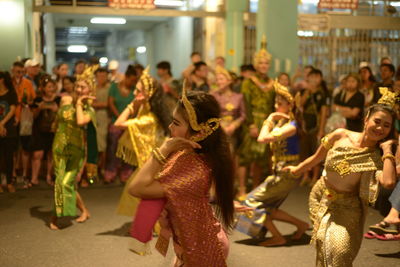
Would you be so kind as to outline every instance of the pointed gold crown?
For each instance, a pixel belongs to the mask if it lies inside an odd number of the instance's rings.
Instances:
[[[215,73],[218,74],[222,74],[226,76],[228,78],[226,79],[232,80],[232,77],[228,71],[224,68],[219,65],[217,65],[215,69]]]
[[[149,66],[147,66],[145,70],[142,73],[142,74],[139,79],[139,82],[142,82],[143,86],[143,91],[144,89],[149,97],[149,98],[154,94],[155,90],[155,85],[152,77],[150,76],[149,71]]]
[[[287,87],[279,83],[277,79],[275,79],[274,83],[274,87],[276,94],[278,94],[285,98],[290,104],[292,104],[294,103],[294,99],[292,95],[289,91]]]
[[[181,99],[183,103],[185,109],[188,115],[189,122],[190,126],[194,131],[198,132],[190,138],[192,141],[197,142],[204,140],[216,130],[217,130],[220,125],[220,118],[211,118],[206,121],[199,124],[197,120],[197,116],[195,111],[189,100],[187,99],[186,84],[186,80],[184,80],[183,84],[182,93],[182,97]]]
[[[77,81],[85,81],[90,87],[90,89],[91,93],[95,93],[95,74],[94,74],[95,72],[99,67],[98,63],[97,65],[87,66],[87,64],[82,74],[78,75],[77,76]]]
[[[262,36],[261,47],[259,51],[255,53],[253,61],[254,65],[257,65],[258,63],[261,59],[265,59],[268,61],[270,61],[272,57],[270,53],[267,50],[267,40],[265,34]]]
[[[378,100],[378,104],[383,104],[389,106],[393,109],[395,105],[398,100],[399,94],[395,92],[390,91],[387,87],[379,87],[380,94],[382,95],[380,99]]]

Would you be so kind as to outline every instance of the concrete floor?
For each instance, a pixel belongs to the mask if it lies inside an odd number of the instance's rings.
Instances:
[[[0,194],[0,266],[4,267],[29,266],[61,266],[65,267],[74,266],[132,266],[143,267],[147,266],[158,267],[169,266],[174,258],[171,250],[165,259],[154,250],[152,255],[144,257],[136,255],[128,250],[128,243],[130,239],[127,235],[131,219],[116,215],[115,211],[122,189],[121,185],[95,185],[89,188],[80,189],[82,196],[92,215],[91,219],[81,225],[70,219],[61,220],[66,227],[59,231],[52,231],[47,226],[53,201],[53,192],[50,187],[43,185],[29,190],[20,190],[13,194],[5,193]],[[252,245],[246,236],[234,230],[230,238],[231,245],[228,261],[228,266],[236,267],[247,266],[257,267],[266,266],[314,266],[315,251],[313,247],[308,244],[306,239],[302,242],[281,247],[267,248]],[[400,242],[386,242],[374,240],[364,240],[360,252],[354,264],[356,266],[400,266]],[[295,190],[281,208],[304,220],[308,220],[307,209],[307,196],[310,189],[303,187]],[[366,225],[378,222],[381,218],[376,211],[370,209]],[[278,223],[278,227],[286,235],[292,234],[295,229],[291,226]]]

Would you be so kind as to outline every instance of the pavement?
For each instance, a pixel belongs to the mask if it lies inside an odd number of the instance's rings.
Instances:
[[[79,224],[71,218],[62,219],[63,230],[53,231],[48,228],[48,220],[51,214],[53,202],[53,189],[42,182],[44,184],[28,190],[19,189],[15,194],[5,193],[0,193],[0,266],[5,267],[55,266],[59,267],[86,266],[106,267],[111,266],[160,267],[171,266],[174,254],[171,248],[165,259],[154,250],[151,256],[140,256],[128,250],[129,241],[128,230],[131,222],[131,218],[116,215],[115,211],[123,187],[117,184],[111,185],[94,185],[88,188],[80,188],[79,190],[92,216],[87,222]],[[228,259],[228,266],[233,267],[249,266],[253,267],[276,266],[293,266],[298,267],[315,266],[315,250],[309,243],[309,236],[305,236],[300,242],[288,244],[280,247],[268,248],[256,246],[248,237],[234,230],[230,235],[230,251]],[[354,266],[400,266],[400,242],[395,241],[364,240]],[[282,209],[299,218],[308,221],[307,197],[310,190],[307,186],[295,189],[282,206]],[[366,226],[379,222],[382,218],[375,210],[369,209]],[[284,235],[289,235],[295,231],[295,227],[282,223],[276,223],[278,227]],[[155,239],[151,245],[154,247]]]

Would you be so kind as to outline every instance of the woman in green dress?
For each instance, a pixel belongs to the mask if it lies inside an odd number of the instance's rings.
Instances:
[[[57,219],[64,216],[76,216],[76,206],[81,211],[81,215],[75,220],[78,222],[85,222],[90,216],[90,214],[77,190],[76,183],[76,178],[84,163],[86,152],[86,142],[87,132],[96,125],[95,118],[95,112],[90,103],[94,98],[91,94],[93,86],[92,79],[81,79],[76,82],[74,91],[72,95],[62,97],[60,107],[57,115],[56,130],[53,146],[54,169],[56,174],[55,189],[55,210],[50,223],[50,228],[54,230],[58,230]]]
[[[261,177],[268,168],[271,154],[267,144],[261,144],[256,141],[258,137],[263,123],[274,110],[275,96],[274,83],[272,79],[268,77],[268,73],[270,65],[271,56],[266,49],[266,40],[264,36],[260,50],[254,55],[254,66],[256,70],[256,74],[249,79],[245,80],[242,85],[241,92],[244,97],[246,109],[246,120],[243,125],[242,140],[239,150],[239,167],[238,171],[239,181],[239,191],[238,193],[239,199],[246,197],[246,184],[247,168],[252,168],[253,188],[257,187],[261,180]]]

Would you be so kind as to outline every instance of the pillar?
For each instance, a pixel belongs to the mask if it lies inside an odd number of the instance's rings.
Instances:
[[[257,51],[260,47],[262,36],[265,34],[267,38],[267,50],[271,53],[272,57],[271,67],[269,73],[271,77],[276,77],[281,72],[287,72],[293,75],[297,67],[298,59],[297,17],[298,13],[297,9],[298,1],[290,0],[258,0],[258,7],[256,27],[257,35]]]
[[[226,0],[226,19],[225,23],[226,33],[225,45],[226,57],[226,67],[230,70],[238,72],[240,67],[243,63],[244,53],[244,30],[243,15],[247,10],[248,1]]]

